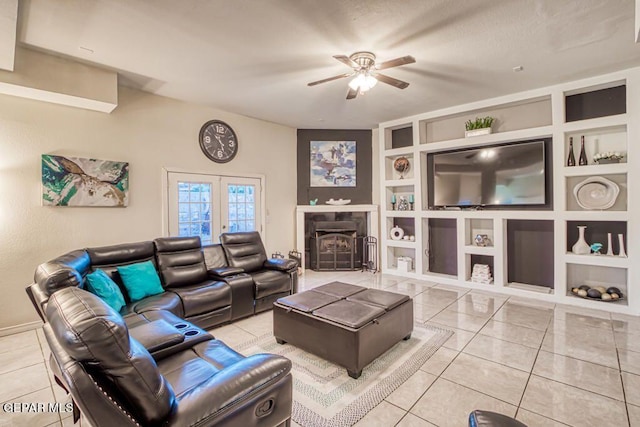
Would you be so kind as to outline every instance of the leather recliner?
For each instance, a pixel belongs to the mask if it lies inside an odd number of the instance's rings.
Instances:
[[[266,252],[259,233],[255,232],[239,232],[235,233],[224,233],[220,235],[220,240],[230,267],[238,268],[249,275],[253,281],[256,313],[271,309],[277,299],[297,292],[297,262],[289,259],[267,258]]]
[[[204,328],[208,328],[229,321],[231,317],[231,310],[232,296],[230,287],[223,282],[210,279],[206,267],[199,237],[185,237],[181,238],[158,238],[154,240],[158,268],[164,289],[179,295],[185,318]]]
[[[131,336],[123,318],[99,298],[73,285],[53,293],[44,309],[46,319],[44,333],[51,349],[51,364],[57,379],[68,390],[86,418],[94,426],[149,426],[153,425],[176,426],[289,426],[292,400],[291,361],[276,355],[261,354],[244,357],[210,336],[197,341],[190,347],[167,345],[162,356],[154,359],[143,345]],[[154,339],[156,348],[162,347],[162,333]]]

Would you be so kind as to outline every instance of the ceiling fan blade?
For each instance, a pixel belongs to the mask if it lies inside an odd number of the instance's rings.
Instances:
[[[377,73],[376,72],[373,76],[379,81],[393,86],[400,89],[404,89],[409,86],[409,83],[390,77],[383,74]]]
[[[356,98],[356,97],[358,94],[358,90],[355,90],[351,88],[350,87],[346,97],[347,100]]]
[[[356,73],[351,72],[353,73],[347,73],[335,76],[317,81],[312,82],[307,84],[309,85],[307,86],[312,86],[323,83],[339,79],[344,78],[351,76]]]
[[[360,65],[348,57],[344,55],[334,55],[333,57],[337,60],[352,68],[356,69],[360,69]]]
[[[375,66],[376,69],[381,70],[399,66],[417,62],[413,56],[405,56],[398,58],[383,62]]]

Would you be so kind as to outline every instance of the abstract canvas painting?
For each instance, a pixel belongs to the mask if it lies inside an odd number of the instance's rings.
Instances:
[[[356,187],[356,141],[310,141],[310,187]]]
[[[42,155],[43,204],[54,206],[88,206],[111,207],[123,207],[128,205],[129,175],[129,164],[125,162],[120,162],[92,159],[67,157],[52,155]]]

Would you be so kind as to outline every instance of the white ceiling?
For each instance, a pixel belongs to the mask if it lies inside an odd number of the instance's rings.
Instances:
[[[380,122],[451,106],[591,76],[640,65],[640,46],[635,43],[634,0],[248,0],[24,0],[20,1],[18,39],[19,43],[118,70],[125,81],[146,91],[299,128],[325,128],[340,129],[373,128]],[[384,71],[389,75],[411,83],[404,91],[381,83],[364,96],[346,101],[347,78],[309,88],[306,83],[350,71],[331,57],[336,54],[349,55],[358,50],[371,50],[383,61],[406,55],[415,56],[417,63]],[[515,73],[511,68],[522,65],[525,71]]]

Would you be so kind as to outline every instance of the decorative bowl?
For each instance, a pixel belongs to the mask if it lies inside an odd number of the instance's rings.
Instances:
[[[336,200],[332,199],[328,199],[330,200],[326,201],[326,204],[333,205],[346,205],[350,203],[351,201],[351,199],[340,199]]]

